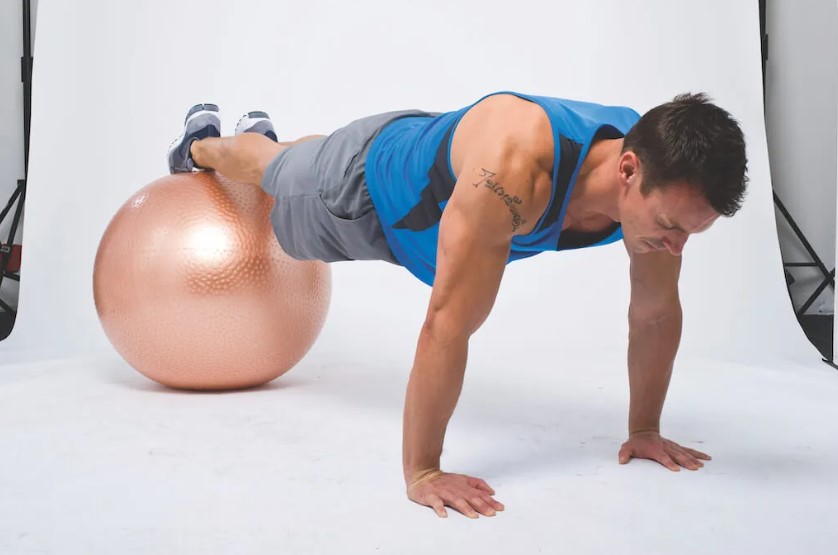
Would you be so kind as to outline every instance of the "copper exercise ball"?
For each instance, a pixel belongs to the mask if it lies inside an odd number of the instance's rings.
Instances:
[[[96,310],[105,333],[117,352],[138,371],[157,382],[176,388],[206,390],[236,389],[264,384],[289,371],[309,350],[323,327],[331,295],[331,272],[326,262],[294,260],[281,250],[269,221],[274,200],[258,187],[237,183],[211,172],[168,175],[139,190],[115,214],[102,237],[95,260],[93,286]]]

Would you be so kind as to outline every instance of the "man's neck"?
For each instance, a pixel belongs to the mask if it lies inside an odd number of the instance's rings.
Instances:
[[[565,226],[582,225],[587,221],[601,220],[605,216],[617,222],[618,214],[617,205],[619,189],[617,165],[622,151],[623,139],[609,139],[599,141],[592,145],[579,172],[565,219]]]

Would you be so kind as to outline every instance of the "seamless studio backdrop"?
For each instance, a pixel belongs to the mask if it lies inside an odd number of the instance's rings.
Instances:
[[[606,548],[685,553],[786,552],[806,541],[811,553],[824,553],[836,534],[825,529],[837,491],[830,477],[836,451],[824,426],[837,415],[838,381],[798,327],[786,289],[776,231],[763,114],[757,2],[642,0],[555,1],[295,2],[187,0],[133,2],[41,0],[39,4],[26,239],[17,325],[0,350],[0,438],[16,455],[0,464],[0,486],[13,494],[0,501],[0,534],[31,530],[29,547],[78,546],[78,552],[103,552],[120,541],[124,554],[177,546],[183,551],[252,553],[273,546],[301,553],[358,552],[429,552],[432,541],[469,543],[476,553],[513,539],[526,552],[561,548],[594,553]],[[663,420],[665,434],[718,458],[699,473],[671,476],[652,463],[615,464],[627,422],[628,257],[621,243],[575,252],[545,254],[508,265],[494,311],[472,340],[464,394],[449,430],[443,464],[503,486],[507,513],[478,524],[452,517],[445,527],[404,498],[400,470],[401,401],[431,290],[401,268],[381,262],[333,263],[334,295],[324,330],[307,357],[275,386],[249,393],[213,396],[166,394],[130,369],[109,346],[96,317],[91,287],[94,254],[107,222],[132,192],[167,172],[165,153],[192,103],[219,103],[227,135],[246,110],[269,111],[282,141],[334,130],[359,117],[397,109],[452,110],[499,89],[630,106],[642,113],[682,92],[704,91],[741,122],[748,144],[750,187],[742,212],[687,242],[682,279],[683,339]],[[148,471],[131,470],[132,454],[182,449],[186,466],[207,462],[207,467],[185,477],[155,461]],[[810,512],[796,530],[764,525],[766,519],[790,518],[791,505]],[[43,480],[48,464],[29,464],[33,458],[65,467],[66,476]],[[176,416],[178,423],[165,430],[150,423]],[[580,458],[575,455],[578,443],[599,444]],[[801,491],[772,489],[783,478]],[[333,522],[336,527],[318,532],[317,520]]]
[[[647,1],[625,6],[618,2],[542,5],[524,3],[512,11],[505,3],[369,3],[313,2],[304,4],[156,2],[130,6],[90,0],[69,5],[46,0],[40,5],[29,198],[27,208],[27,257],[17,328],[0,349],[7,352],[30,351],[36,356],[71,356],[110,351],[93,310],[91,271],[98,241],[111,216],[132,192],[166,172],[165,149],[179,131],[186,108],[197,102],[219,103],[228,135],[241,113],[258,108],[270,112],[284,141],[331,131],[361,116],[405,107],[441,111],[458,108],[496,90],[511,90],[631,106],[642,113],[684,91],[705,91],[740,120],[747,136],[752,184],[743,212],[691,240],[685,255],[682,294],[686,317],[682,354],[748,362],[816,358],[793,317],[784,283],[773,214],[761,98],[758,27],[753,6],[709,4],[698,11],[681,2]],[[552,347],[560,336],[563,349],[585,353],[623,347],[628,290],[626,254],[620,243],[600,249],[535,257],[508,266],[497,308],[480,335],[509,334],[526,322],[517,340]],[[430,291],[401,268],[368,262],[336,264],[334,308],[321,343],[336,346],[331,331],[349,352],[365,338],[345,336],[360,320],[371,338],[385,330],[412,343]]]

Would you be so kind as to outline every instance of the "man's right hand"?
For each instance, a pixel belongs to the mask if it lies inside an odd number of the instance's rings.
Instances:
[[[495,516],[496,512],[505,510],[503,504],[492,499],[495,492],[484,480],[460,474],[446,473],[440,470],[434,470],[422,474],[408,484],[407,491],[409,499],[419,504],[428,506],[434,509],[438,516],[444,518],[448,516],[445,506],[451,507],[470,518],[478,518],[478,513],[487,516]]]

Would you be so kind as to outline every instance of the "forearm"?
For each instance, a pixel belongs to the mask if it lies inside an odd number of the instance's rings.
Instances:
[[[679,304],[669,310],[659,314],[654,318],[630,318],[630,330],[628,356],[628,364],[630,388],[629,434],[645,431],[660,432],[660,419],[670,380],[674,361],[680,341],[682,328],[682,312]]]
[[[462,388],[468,348],[468,336],[451,337],[426,325],[423,329],[419,339],[413,367],[408,383],[404,411],[403,448],[404,479],[409,483],[426,472],[439,468],[446,427],[454,410]]]

